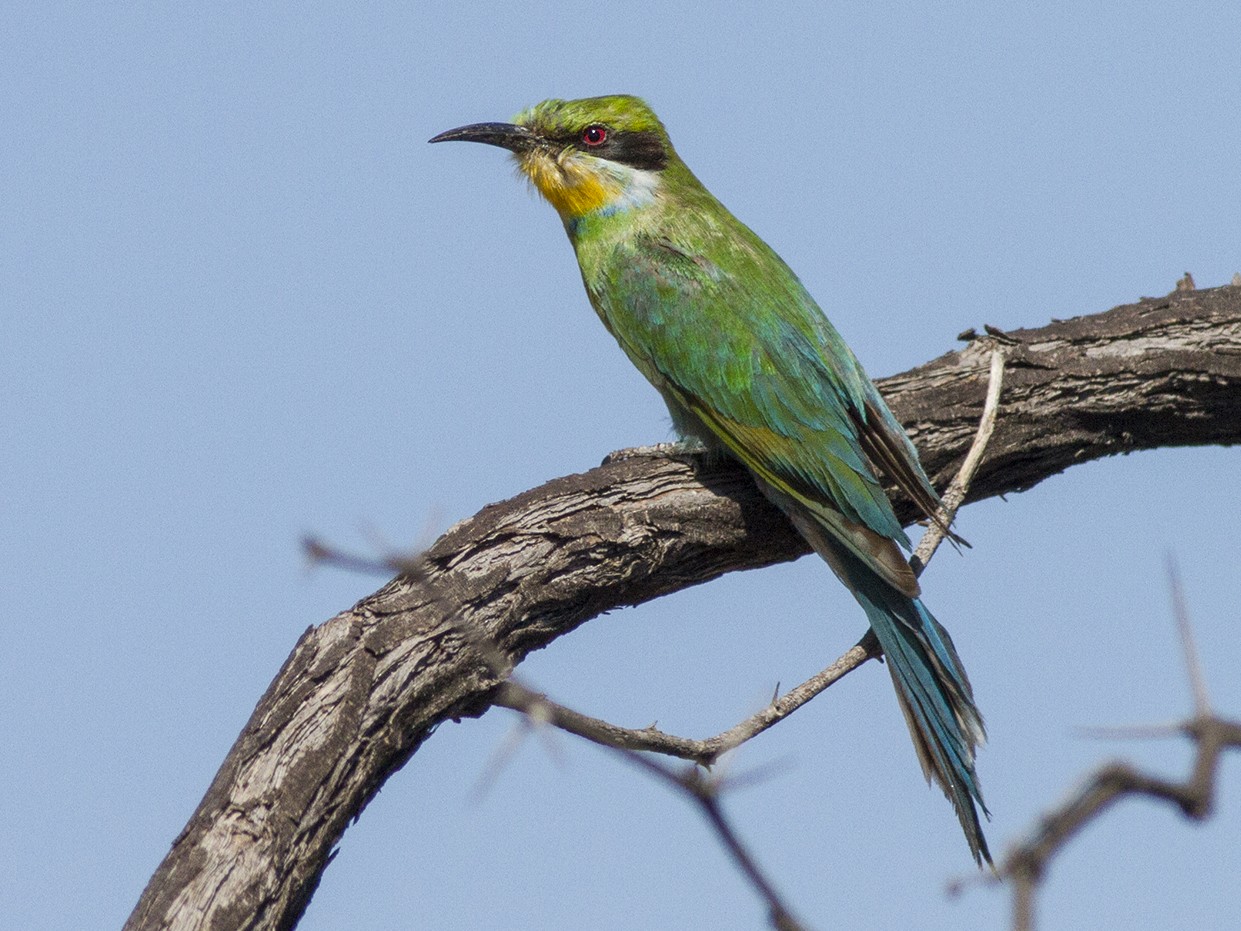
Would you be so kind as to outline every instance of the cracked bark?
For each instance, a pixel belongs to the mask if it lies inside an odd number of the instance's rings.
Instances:
[[[809,550],[735,465],[637,457],[558,479],[483,510],[452,528],[425,553],[413,578],[397,578],[347,611],[305,632],[260,701],[198,807],[145,889],[125,928],[291,928],[297,923],[349,821],[444,720],[484,713],[498,684],[488,664],[461,634],[462,621],[491,637],[511,664],[605,610],[646,601],[729,572],[791,560]],[[1142,448],[1241,443],[1241,286],[1172,294],[1039,328],[985,337],[879,385],[919,448],[928,471],[942,488],[970,444],[983,403],[990,350],[997,341],[1007,346],[1007,367],[998,425],[966,501],[1022,490],[1076,463]],[[898,502],[898,514],[913,518],[907,502]]]

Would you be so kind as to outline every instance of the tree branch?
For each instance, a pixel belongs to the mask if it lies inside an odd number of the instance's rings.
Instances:
[[[454,527],[421,556],[417,573],[393,581],[346,612],[304,633],[256,708],[193,816],[150,881],[126,928],[293,928],[304,909],[346,825],[443,720],[484,712],[500,684],[488,661],[461,633],[456,619],[466,619],[500,649],[510,669],[525,656],[605,610],[645,601],[738,570],[789,560],[807,552],[806,546],[737,466],[638,456],[556,480],[478,513]],[[1074,464],[1110,454],[1163,446],[1221,444],[1241,442],[1241,287],[1172,294],[1096,315],[1008,333],[1002,415],[966,501],[1022,490]],[[969,445],[982,409],[990,347],[982,340],[879,384],[920,449],[929,473],[941,486]],[[910,520],[913,508],[900,501],[897,512]]]
[[[997,869],[999,876],[1011,880],[1013,893],[1013,931],[1033,931],[1035,894],[1052,859],[1081,830],[1125,796],[1144,796],[1165,801],[1179,808],[1186,817],[1202,821],[1209,816],[1215,797],[1220,758],[1226,749],[1241,748],[1241,723],[1207,713],[1184,721],[1179,730],[1195,744],[1197,750],[1190,775],[1181,783],[1146,773],[1123,761],[1115,761],[1101,766],[1067,802],[1041,818],[1032,836],[1009,853]]]
[[[1211,816],[1217,789],[1220,758],[1225,750],[1241,748],[1241,723],[1215,715],[1208,701],[1200,658],[1197,652],[1178,572],[1173,564],[1168,565],[1174,612],[1195,705],[1193,716],[1171,728],[1142,729],[1158,737],[1181,733],[1193,742],[1197,751],[1189,776],[1181,783],[1143,772],[1125,761],[1114,761],[1100,766],[1070,798],[1042,817],[1033,832],[1005,855],[995,872],[994,880],[1011,880],[1014,931],[1035,931],[1034,910],[1036,894],[1054,858],[1081,830],[1125,796],[1146,796],[1176,805],[1187,818],[1202,821]]]

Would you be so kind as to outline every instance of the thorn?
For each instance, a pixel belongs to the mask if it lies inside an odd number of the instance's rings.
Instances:
[[[1188,674],[1193,691],[1196,714],[1202,718],[1210,714],[1210,708],[1200,656],[1197,650],[1177,564],[1173,556],[1169,555],[1167,562],[1167,568],[1172,597],[1174,615],[1181,641]]]
[[[492,753],[490,759],[478,776],[472,794],[477,801],[483,800],[498,781],[500,774],[512,760],[525,737],[534,728],[527,717],[519,713],[514,726]]]
[[[330,559],[331,551],[319,538],[309,535],[303,535],[301,542],[302,548],[309,565],[313,567]]]

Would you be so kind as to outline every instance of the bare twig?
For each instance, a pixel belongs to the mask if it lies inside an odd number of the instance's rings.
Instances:
[[[920,575],[943,540],[967,494],[975,472],[982,459],[995,427],[1003,379],[1005,359],[1004,351],[997,346],[991,353],[988,389],[982,414],[974,440],[956,476],[942,497],[940,508],[914,552],[910,561],[916,574]]]
[[[1128,795],[1143,796],[1164,800],[1177,806],[1188,817],[1201,821],[1209,815],[1213,805],[1219,757],[1226,748],[1241,748],[1241,723],[1209,715],[1190,719],[1182,724],[1182,732],[1196,744],[1197,752],[1190,777],[1186,781],[1178,783],[1144,773],[1124,762],[1113,762],[1100,767],[1066,803],[1043,817],[1031,836],[1008,854],[997,870],[999,877],[1011,879],[1013,888],[1013,928],[1017,931],[1033,931],[1035,894],[1053,857],[1082,829],[1120,799]]]
[[[593,722],[587,731],[591,731],[595,723],[602,724],[549,701],[545,696],[531,690],[510,677],[501,687],[495,703],[522,712],[530,722],[546,722],[586,737],[621,755],[627,760],[692,799],[700,809],[744,877],[766,904],[771,925],[778,931],[804,931],[804,927],[796,918],[732,826],[721,808],[721,781],[692,765],[676,770],[638,751],[614,742],[598,739],[591,732],[583,733],[569,723],[582,720]]]
[[[308,534],[302,538],[302,549],[311,566],[330,566],[352,572],[387,575],[394,573],[410,583],[417,584],[425,574],[425,567],[420,560],[424,550],[420,547],[407,553],[393,552],[381,557],[363,556],[346,552]]]
[[[776,931],[805,931],[724,815],[720,800],[721,783],[718,777],[710,776],[693,766],[677,772],[638,751],[646,748],[625,746],[624,730],[557,704],[523,684],[514,676],[502,650],[483,630],[465,618],[456,618],[452,621],[458,633],[476,650],[483,661],[501,682],[492,703],[521,712],[524,721],[533,727],[549,724],[599,743],[684,793],[697,804],[742,874],[767,905],[770,923]],[[499,749],[489,772],[494,773],[512,755],[520,736],[514,734]],[[401,561],[416,569],[419,560],[417,556]],[[485,773],[479,789],[485,789],[493,777]],[[360,561],[345,557],[344,564],[357,565]],[[333,554],[327,547],[319,547],[323,554]]]
[[[1220,755],[1228,748],[1241,748],[1241,722],[1224,719],[1211,712],[1176,567],[1169,565],[1174,611],[1184,651],[1187,673],[1193,685],[1195,714],[1174,729],[1191,740],[1197,749],[1190,776],[1183,782],[1175,782],[1145,773],[1125,762],[1111,762],[1097,769],[1065,803],[1042,817],[1030,836],[1008,853],[996,871],[997,878],[1012,880],[1014,931],[1033,931],[1036,892],[1054,856],[1083,828],[1126,795],[1145,796],[1166,801],[1178,807],[1186,817],[1202,821],[1210,815],[1214,802]],[[1147,729],[1155,736],[1165,736],[1169,730],[1166,725]]]
[[[1200,716],[1209,714],[1210,704],[1200,658],[1196,646],[1183,588],[1178,568],[1174,559],[1169,556],[1167,568],[1172,598],[1172,606],[1179,636],[1181,641],[1187,673],[1193,692],[1196,714]]]
[[[1143,725],[1115,726],[1087,726],[1074,728],[1074,732],[1081,736],[1096,739],[1123,740],[1142,740],[1180,736],[1183,732],[1183,719],[1169,722]]]
[[[832,664],[746,720],[721,733],[707,739],[691,739],[665,733],[653,726],[640,729],[628,729],[577,712],[551,701],[546,701],[546,711],[550,723],[569,732],[602,745],[618,749],[654,752],[687,760],[706,766],[714,764],[721,755],[739,746],[783,719],[862,664],[880,654],[873,638],[867,636]],[[523,710],[512,703],[512,697],[502,690],[495,699],[496,705]]]

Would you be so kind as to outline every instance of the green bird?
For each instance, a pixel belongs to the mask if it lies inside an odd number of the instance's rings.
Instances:
[[[986,737],[969,682],[949,635],[921,603],[919,585],[903,552],[911,546],[879,479],[882,471],[934,521],[939,500],[910,441],[853,354],[791,269],[707,190],[678,156],[661,121],[640,98],[619,95],[575,100],[547,100],[519,114],[512,123],[478,123],[443,132],[429,141],[473,141],[512,151],[520,170],[557,211],[575,250],[589,301],[626,354],[663,397],[681,439],[733,456],[748,469],[765,495],[780,509],[859,601],[884,652],[924,775],[938,783],[953,804],[975,859],[992,862],[977,814],[986,811],[975,772],[975,749]]]

